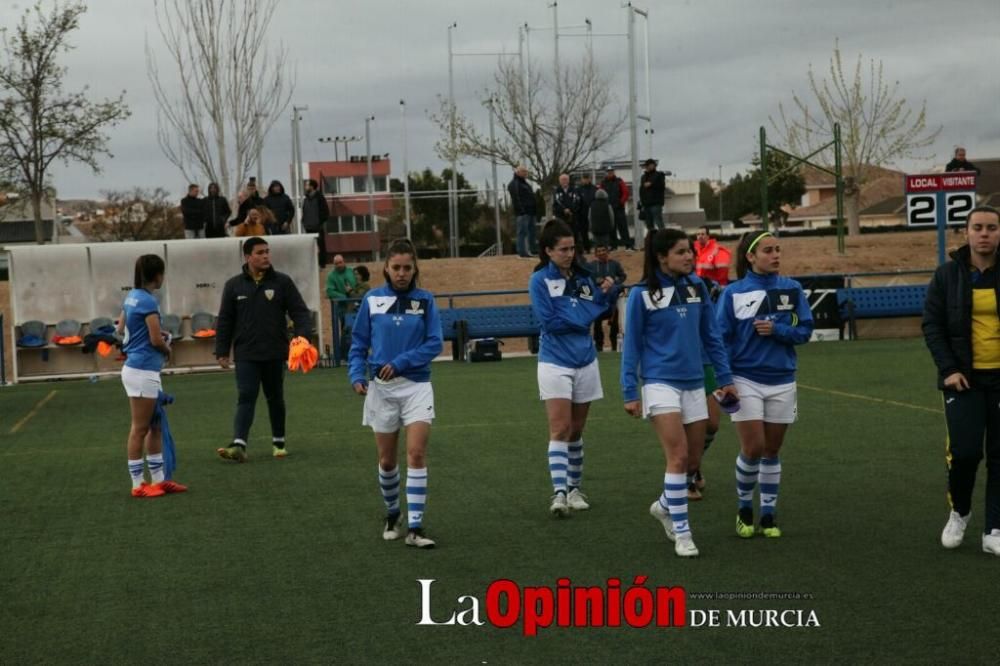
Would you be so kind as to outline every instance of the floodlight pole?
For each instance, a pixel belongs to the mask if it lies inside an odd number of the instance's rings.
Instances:
[[[407,239],[412,239],[410,199],[409,187],[408,152],[407,128],[406,107],[405,100],[401,98],[400,103],[402,118],[403,148],[403,174],[404,196],[404,219]]]
[[[759,131],[760,139],[760,165],[761,185],[760,184],[761,207],[762,231],[769,231],[768,181],[766,152],[767,148],[765,127],[761,126]]]
[[[452,30],[457,28],[457,22],[453,22],[447,29],[449,88],[449,103],[450,135],[449,148],[451,168],[451,174],[449,190],[449,253],[451,257],[458,257],[458,225],[457,194],[456,135],[456,115],[454,89]]]
[[[498,178],[496,156],[495,121],[494,95],[491,93],[488,103],[489,111],[489,127],[491,151],[491,172],[494,197],[494,216],[496,236],[497,255],[502,257],[503,251],[499,207],[499,199]]]
[[[292,128],[293,132],[293,185],[292,189],[295,215],[293,225],[293,233],[301,233],[301,209],[302,175],[302,154],[299,124],[300,119],[299,112],[308,110],[308,105],[298,106],[293,106]],[[260,182],[258,188],[264,183]]]
[[[367,175],[366,189],[367,193],[369,214],[372,224],[372,230],[375,244],[374,251],[374,257],[376,261],[380,260],[381,239],[379,237],[379,233],[378,222],[375,214],[373,192],[373,183],[372,160],[370,140],[370,123],[374,120],[374,116],[365,117],[365,136]]]
[[[625,7],[628,13],[628,35],[629,89],[629,116],[632,181],[633,196],[632,211],[634,234],[633,243],[638,246],[643,232],[636,202],[640,180],[638,157],[637,117],[636,66],[634,43],[635,35],[635,15],[639,14],[648,18],[647,13],[627,3]]]

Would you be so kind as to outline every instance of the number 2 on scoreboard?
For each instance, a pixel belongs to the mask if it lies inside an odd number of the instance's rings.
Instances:
[[[974,194],[965,192],[959,193],[949,193],[946,197],[947,224],[965,224],[968,213],[974,206]]]

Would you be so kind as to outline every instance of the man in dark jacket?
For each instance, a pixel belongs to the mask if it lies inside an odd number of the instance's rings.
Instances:
[[[181,201],[181,208],[183,220],[185,238],[189,239],[205,237],[205,211],[203,199],[199,198],[200,192],[200,187],[196,184],[190,184],[188,188],[187,194]]]
[[[317,233],[318,256],[320,268],[325,267],[327,262],[326,245],[326,223],[329,217],[329,208],[324,195],[319,192],[319,183],[314,179],[308,179],[304,187],[304,196],[302,204],[302,220],[303,230],[307,233]]]
[[[213,182],[208,185],[208,195],[203,201],[205,209],[205,235],[207,238],[226,237],[226,225],[231,214],[231,209],[228,200],[220,194],[220,188],[217,183]]]
[[[964,147],[956,147],[953,158],[946,166],[946,172],[959,171],[975,171],[979,176],[981,173],[980,169],[966,159],[966,151]]]
[[[239,202],[237,216],[230,222],[230,226],[236,227],[244,222],[249,211],[254,208],[264,205],[264,201],[257,191],[257,187],[256,178],[251,177],[241,195],[241,201]]]
[[[559,179],[559,185],[553,190],[552,199],[553,215],[563,220],[574,232],[576,246],[582,251],[582,240],[577,222],[577,216],[581,204],[579,196],[575,189],[570,186],[570,178],[568,174],[560,174]]]
[[[590,253],[592,245],[590,238],[590,209],[595,197],[596,187],[592,182],[590,174],[586,173],[581,176],[581,182],[576,188],[580,198],[580,206],[577,217],[577,226],[580,231],[581,238],[583,243],[583,252]]]
[[[644,221],[647,231],[652,231],[664,228],[663,211],[666,190],[664,173],[656,169],[658,162],[653,159],[648,159],[643,163],[644,171],[640,182],[639,197]]]
[[[273,457],[285,458],[285,404],[283,394],[283,377],[288,355],[289,339],[286,317],[292,319],[295,336],[312,337],[311,314],[292,279],[287,275],[274,270],[270,263],[269,246],[263,238],[253,236],[243,243],[244,265],[240,274],[228,280],[224,288],[217,324],[215,355],[221,368],[229,368],[231,347],[235,363],[238,397],[232,445],[217,450],[218,454],[224,459],[246,462],[246,449],[259,389],[263,386],[268,408],[272,433]]]
[[[948,496],[952,511],[941,536],[942,546],[951,549],[961,545],[970,516],[975,477],[985,449],[987,473],[985,520],[982,547],[986,553],[1000,556],[1000,269],[997,252],[1000,245],[1000,212],[990,207],[978,207],[969,212],[966,224],[967,244],[951,254],[952,260],[938,267],[928,288],[922,324],[925,340],[938,370],[938,386],[943,392],[947,430]]]
[[[627,184],[620,178],[616,176],[614,168],[609,167],[601,184],[600,188],[608,193],[608,201],[611,206],[614,218],[615,228],[617,232],[617,239],[612,238],[612,246],[617,247],[623,247],[631,250],[632,242],[629,235],[627,218],[625,210],[625,206],[629,199],[629,189]]]
[[[591,230],[593,234],[595,247],[602,247],[608,248],[613,245],[614,231],[614,215],[608,199],[608,193],[601,189],[595,191],[595,197],[590,206],[589,219]]]
[[[268,231],[269,235],[286,234],[290,232],[291,223],[295,213],[295,207],[290,197],[285,193],[282,183],[274,179],[269,186],[267,195],[264,199],[264,203],[271,211],[274,216],[275,221],[269,225]]]
[[[595,247],[595,260],[585,265],[596,283],[600,284],[605,278],[610,277],[616,285],[624,285],[627,277],[626,273],[619,262],[609,258],[608,247],[599,243]],[[617,307],[612,307],[607,313],[594,322],[593,337],[597,351],[602,351],[604,340],[603,321],[609,320],[610,347],[611,351],[616,351],[619,332],[619,316]]]
[[[515,170],[514,176],[508,186],[508,190],[515,215],[516,225],[516,247],[518,255],[522,257],[532,257],[536,251],[536,228],[537,208],[534,192],[531,186],[527,181],[528,171],[525,166],[519,165]]]

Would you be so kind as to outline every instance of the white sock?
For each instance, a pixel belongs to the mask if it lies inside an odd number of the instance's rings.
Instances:
[[[128,466],[129,472],[132,482],[132,488],[138,488],[144,480],[143,471],[143,459],[136,460],[128,459]]]

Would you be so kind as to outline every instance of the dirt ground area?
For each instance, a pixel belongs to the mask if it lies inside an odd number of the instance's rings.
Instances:
[[[936,232],[868,234],[847,240],[845,255],[838,255],[835,237],[782,238],[782,273],[789,275],[882,272],[929,269],[936,264]],[[524,290],[537,261],[511,256],[477,259],[436,259],[420,261],[420,284],[436,294],[481,291]],[[11,356],[14,349],[11,334],[12,315],[8,282],[0,282],[0,309],[4,314],[5,365],[8,381],[12,378]],[[490,305],[527,303],[527,295],[499,295],[482,297],[454,299],[454,306]],[[642,255],[637,252],[615,251],[610,256],[621,262],[631,281],[640,279],[642,271]],[[323,303],[324,340],[331,341],[330,314],[328,305]],[[382,264],[369,263],[373,286],[382,284]],[[507,340],[504,351],[522,351],[527,348],[522,340]],[[949,251],[965,242],[962,234],[948,233]],[[911,325],[904,327],[909,334],[920,331]],[[325,284],[326,271],[322,271],[321,294]],[[885,278],[872,283],[884,284],[892,280]],[[735,251],[735,244],[727,242],[726,246]]]

